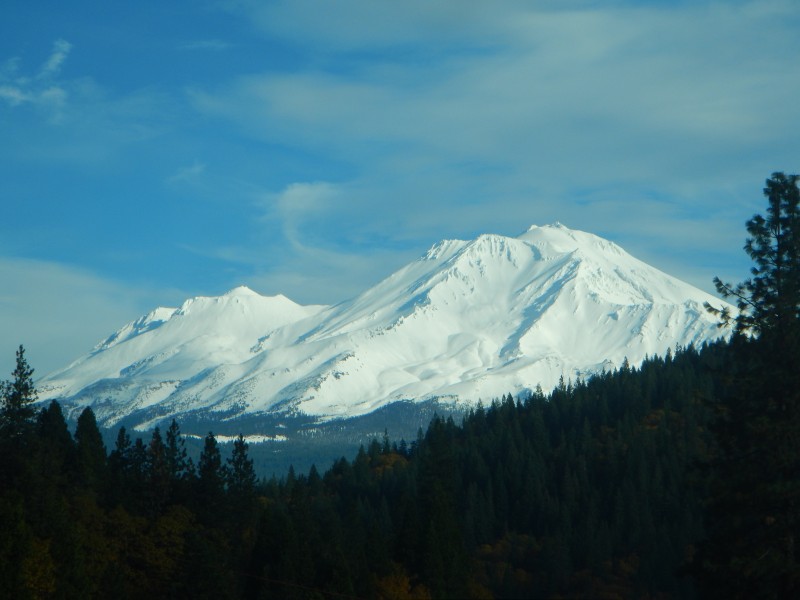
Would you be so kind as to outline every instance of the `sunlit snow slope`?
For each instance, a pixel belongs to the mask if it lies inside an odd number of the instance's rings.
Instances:
[[[194,298],[177,310],[160,308],[121,329],[68,368],[45,377],[39,384],[41,400],[59,398],[68,411],[91,405],[99,421],[109,426],[132,414],[142,429],[172,417],[195,413],[227,419],[247,414],[274,412],[300,413],[325,419],[366,414],[393,401],[451,398],[466,402],[488,401],[508,392],[516,394],[540,385],[548,391],[563,377],[569,379],[619,367],[626,357],[635,366],[647,355],[662,354],[678,345],[699,344],[722,335],[703,307],[705,300],[721,306],[722,301],[644,264],[607,240],[559,225],[533,227],[517,238],[486,234],[471,241],[448,240],[437,244],[424,256],[352,300],[330,307],[297,305],[283,296],[265,297],[240,287],[218,298]]]

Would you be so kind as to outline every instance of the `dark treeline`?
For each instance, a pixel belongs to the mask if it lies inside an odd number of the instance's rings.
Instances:
[[[746,250],[754,260],[753,277],[736,286],[716,281],[720,293],[735,298],[740,312],[715,311],[735,328],[731,341],[684,349],[584,381],[562,383],[550,394],[504,398],[469,412],[461,423],[437,418],[412,441],[375,440],[351,459],[340,458],[322,475],[315,469],[258,482],[244,441],[240,436],[229,459],[223,460],[213,435],[208,435],[196,465],[187,456],[177,423],[135,441],[121,428],[113,449],[107,453],[91,409],[84,410],[71,434],[57,402],[36,412],[32,371],[20,346],[12,379],[0,385],[0,597],[17,598],[500,598],[665,598],[669,597],[786,598],[800,595],[800,368],[800,191],[797,177],[776,173],[767,183],[768,214],[748,220]]]
[[[187,458],[176,422],[163,435],[158,428],[146,442],[120,429],[115,447],[107,454],[90,408],[81,414],[73,437],[56,402],[35,415],[33,411],[3,436],[0,553],[0,595],[8,597],[234,597],[319,598],[334,597],[383,598],[423,597],[690,596],[693,581],[680,573],[703,535],[701,503],[707,488],[690,467],[708,452],[708,399],[715,395],[728,345],[716,345],[699,352],[691,348],[582,382],[561,385],[548,396],[538,393],[524,399],[506,398],[470,412],[461,424],[437,418],[412,443],[375,440],[352,460],[341,458],[328,470],[257,482],[243,439],[236,442],[232,456],[224,462],[211,434],[196,465]]]

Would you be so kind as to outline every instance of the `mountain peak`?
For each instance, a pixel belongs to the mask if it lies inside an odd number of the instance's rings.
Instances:
[[[533,224],[528,227],[527,232],[534,231],[540,229],[559,229],[563,230],[572,231],[560,222],[556,221],[550,224],[541,225]]]
[[[230,290],[223,295],[223,297],[258,297],[262,295],[254,291],[245,285],[240,285]]]
[[[520,235],[518,239],[542,249],[546,255],[553,251],[558,254],[579,251],[589,256],[610,255],[616,257],[623,256],[630,256],[618,245],[608,240],[593,234],[579,230],[569,228],[558,221],[552,224],[541,226],[533,225],[524,233]]]
[[[557,221],[551,224],[541,225],[533,224],[522,234],[516,238],[526,240],[545,239],[549,236],[563,239],[567,238],[577,240],[584,237],[591,238],[596,238],[597,236],[576,229],[572,229]]]

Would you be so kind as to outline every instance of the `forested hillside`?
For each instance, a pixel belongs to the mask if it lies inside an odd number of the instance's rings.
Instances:
[[[537,394],[525,399],[506,398],[471,412],[460,424],[438,418],[412,443],[376,440],[352,459],[342,458],[322,475],[317,470],[257,483],[243,441],[224,465],[213,436],[209,436],[196,467],[186,458],[176,423],[163,436],[157,429],[149,440],[132,442],[123,429],[108,457],[90,410],[84,412],[72,437],[55,402],[3,441],[2,539],[0,546],[4,595],[23,597],[132,597],[144,594],[171,597],[336,597],[332,592],[354,597],[544,597],[560,595],[686,596],[692,592],[692,580],[679,574],[703,534],[701,514],[706,487],[691,469],[694,460],[708,455],[707,402],[720,384],[717,374],[729,348],[718,345],[701,350],[687,349],[584,382],[562,385],[550,395]]]

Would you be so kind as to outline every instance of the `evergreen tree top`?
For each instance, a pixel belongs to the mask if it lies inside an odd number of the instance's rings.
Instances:
[[[716,288],[723,297],[735,299],[739,312],[735,317],[726,310],[715,309],[707,304],[706,309],[721,317],[723,324],[734,323],[738,333],[753,333],[757,335],[767,332],[783,334],[796,327],[800,316],[800,189],[798,185],[800,176],[776,172],[767,181],[763,191],[768,203],[765,217],[757,213],[745,224],[749,235],[743,248],[753,260],[752,277],[736,285],[722,282],[718,277],[713,278]]]
[[[15,437],[32,424],[35,416],[35,412],[32,405],[37,399],[37,393],[33,381],[33,369],[26,360],[24,347],[20,345],[16,353],[16,365],[11,380],[0,382],[0,430],[9,437]]]

